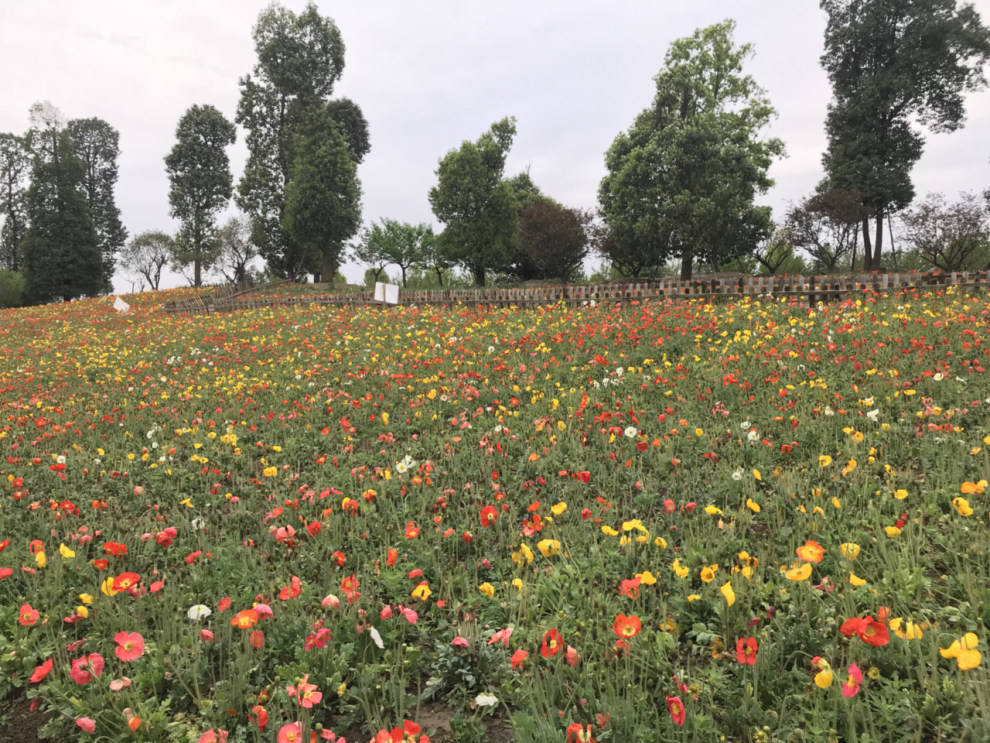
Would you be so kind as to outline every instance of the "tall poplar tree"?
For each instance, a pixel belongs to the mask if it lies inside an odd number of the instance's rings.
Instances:
[[[0,216],[3,220],[3,224],[0,228],[0,267],[16,272],[20,270],[20,248],[27,229],[27,216],[25,199],[31,162],[30,153],[23,137],[9,133],[0,133]]]
[[[261,12],[253,32],[258,61],[252,73],[240,80],[241,94],[236,121],[245,128],[249,156],[237,192],[237,204],[251,219],[253,240],[272,272],[292,280],[322,271],[320,254],[314,251],[311,239],[301,240],[304,232],[311,236],[317,225],[304,226],[291,216],[287,219],[287,189],[291,181],[305,178],[313,187],[312,173],[296,175],[293,171],[298,163],[296,144],[311,142],[307,136],[300,136],[317,109],[325,112],[337,123],[354,162],[359,163],[369,149],[368,127],[359,107],[348,99],[332,100],[334,86],[340,77],[344,67],[344,45],[339,31],[332,19],[321,16],[316,5],[310,1],[299,15],[274,3]],[[349,196],[343,191],[336,195],[342,201]]]
[[[85,168],[83,162],[75,155],[71,136],[67,130],[52,130],[43,133],[46,146],[51,142],[51,149],[35,156],[31,176],[31,183],[26,196],[27,213],[30,225],[22,246],[25,278],[24,300],[28,305],[59,300],[70,300],[99,293],[104,288],[101,257],[96,234],[83,191]]]
[[[72,136],[74,149],[85,168],[83,188],[97,235],[102,258],[104,291],[111,291],[117,253],[123,248],[127,238],[127,231],[120,220],[120,211],[115,202],[114,190],[118,179],[119,133],[107,121],[97,118],[69,120],[67,127]]]

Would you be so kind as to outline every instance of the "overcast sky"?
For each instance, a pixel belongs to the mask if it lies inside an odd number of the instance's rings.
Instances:
[[[825,17],[814,0],[623,0],[503,0],[499,2],[379,0],[317,0],[322,13],[335,20],[346,44],[345,68],[335,94],[353,99],[363,110],[370,128],[372,150],[360,167],[365,224],[386,216],[410,222],[435,222],[427,198],[439,158],[466,139],[475,140],[493,121],[515,115],[518,130],[507,164],[507,175],[527,169],[542,191],[568,206],[594,208],[607,147],[653,99],[654,81],[670,42],[728,17],[737,20],[735,42],[752,44],[755,54],[745,68],[767,91],[778,115],[769,133],[785,141],[788,156],[771,167],[776,186],[763,198],[780,220],[788,203],[808,194],[822,176],[823,124],[831,87],[819,66]],[[168,182],[162,160],[173,145],[177,119],[193,104],[212,104],[233,120],[239,95],[238,80],[256,64],[251,31],[265,1],[249,0],[0,0],[0,69],[5,70],[0,110],[0,131],[24,132],[31,103],[49,99],[69,118],[100,117],[120,131],[121,149],[117,202],[130,235],[149,229],[177,229],[168,215]],[[990,185],[990,91],[968,98],[966,128],[951,135],[928,135],[925,155],[913,173],[917,193],[981,190]],[[230,155],[236,180],[247,157],[242,130]],[[990,22],[990,0],[975,0],[985,22]],[[344,266],[348,279],[359,282],[364,267]],[[117,290],[128,290],[132,284],[118,273]],[[299,12],[304,0],[282,3]],[[167,286],[182,283],[170,275]]]

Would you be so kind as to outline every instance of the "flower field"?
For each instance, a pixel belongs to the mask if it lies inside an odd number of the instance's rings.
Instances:
[[[128,296],[133,311],[118,315],[107,298],[0,313],[0,700],[29,700],[47,715],[41,735],[57,740],[132,741],[567,741],[980,741],[990,739],[990,686],[985,653],[990,612],[990,462],[989,299],[946,290],[806,307],[770,300],[714,306],[695,301],[530,310],[467,308],[277,308],[214,316],[168,316],[160,306],[190,290]]]

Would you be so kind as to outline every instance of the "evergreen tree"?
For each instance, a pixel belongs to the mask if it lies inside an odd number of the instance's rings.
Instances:
[[[24,299],[28,305],[98,294],[104,288],[102,259],[96,233],[83,190],[85,174],[85,165],[75,154],[70,133],[66,130],[58,131],[53,127],[43,133],[44,146],[35,157],[26,199],[27,213],[30,225],[23,244],[25,283]]]
[[[75,152],[85,165],[84,191],[96,231],[102,258],[104,291],[112,291],[117,254],[123,247],[127,238],[127,232],[120,220],[120,211],[115,202],[114,191],[118,178],[119,132],[100,118],[73,119],[68,122],[68,129],[72,136]]]
[[[30,154],[24,138],[10,133],[0,133],[0,216],[3,220],[3,225],[0,229],[0,267],[16,272],[20,270],[20,247],[27,231],[27,218],[25,198],[31,161]]]
[[[332,19],[321,16],[316,5],[311,1],[299,15],[275,4],[262,11],[253,32],[258,61],[252,73],[240,81],[241,93],[236,122],[247,129],[248,160],[237,191],[237,204],[251,219],[253,241],[273,274],[296,280],[321,271],[321,255],[332,256],[314,248],[314,237],[309,228],[288,214],[288,188],[291,181],[307,180],[307,199],[315,198],[313,173],[294,173],[298,161],[295,145],[313,141],[299,135],[319,109],[337,124],[354,164],[359,163],[370,148],[367,124],[358,106],[347,99],[331,100],[334,86],[344,69],[344,45],[338,29]],[[319,197],[327,202],[334,199],[342,203],[352,197],[349,179],[336,180],[345,191]],[[306,232],[306,245],[297,239]],[[325,183],[328,187],[335,181],[328,179]]]

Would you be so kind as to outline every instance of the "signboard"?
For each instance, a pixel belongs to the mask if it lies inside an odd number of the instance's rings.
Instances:
[[[374,295],[374,301],[387,304],[397,305],[399,301],[399,286],[376,281]]]

